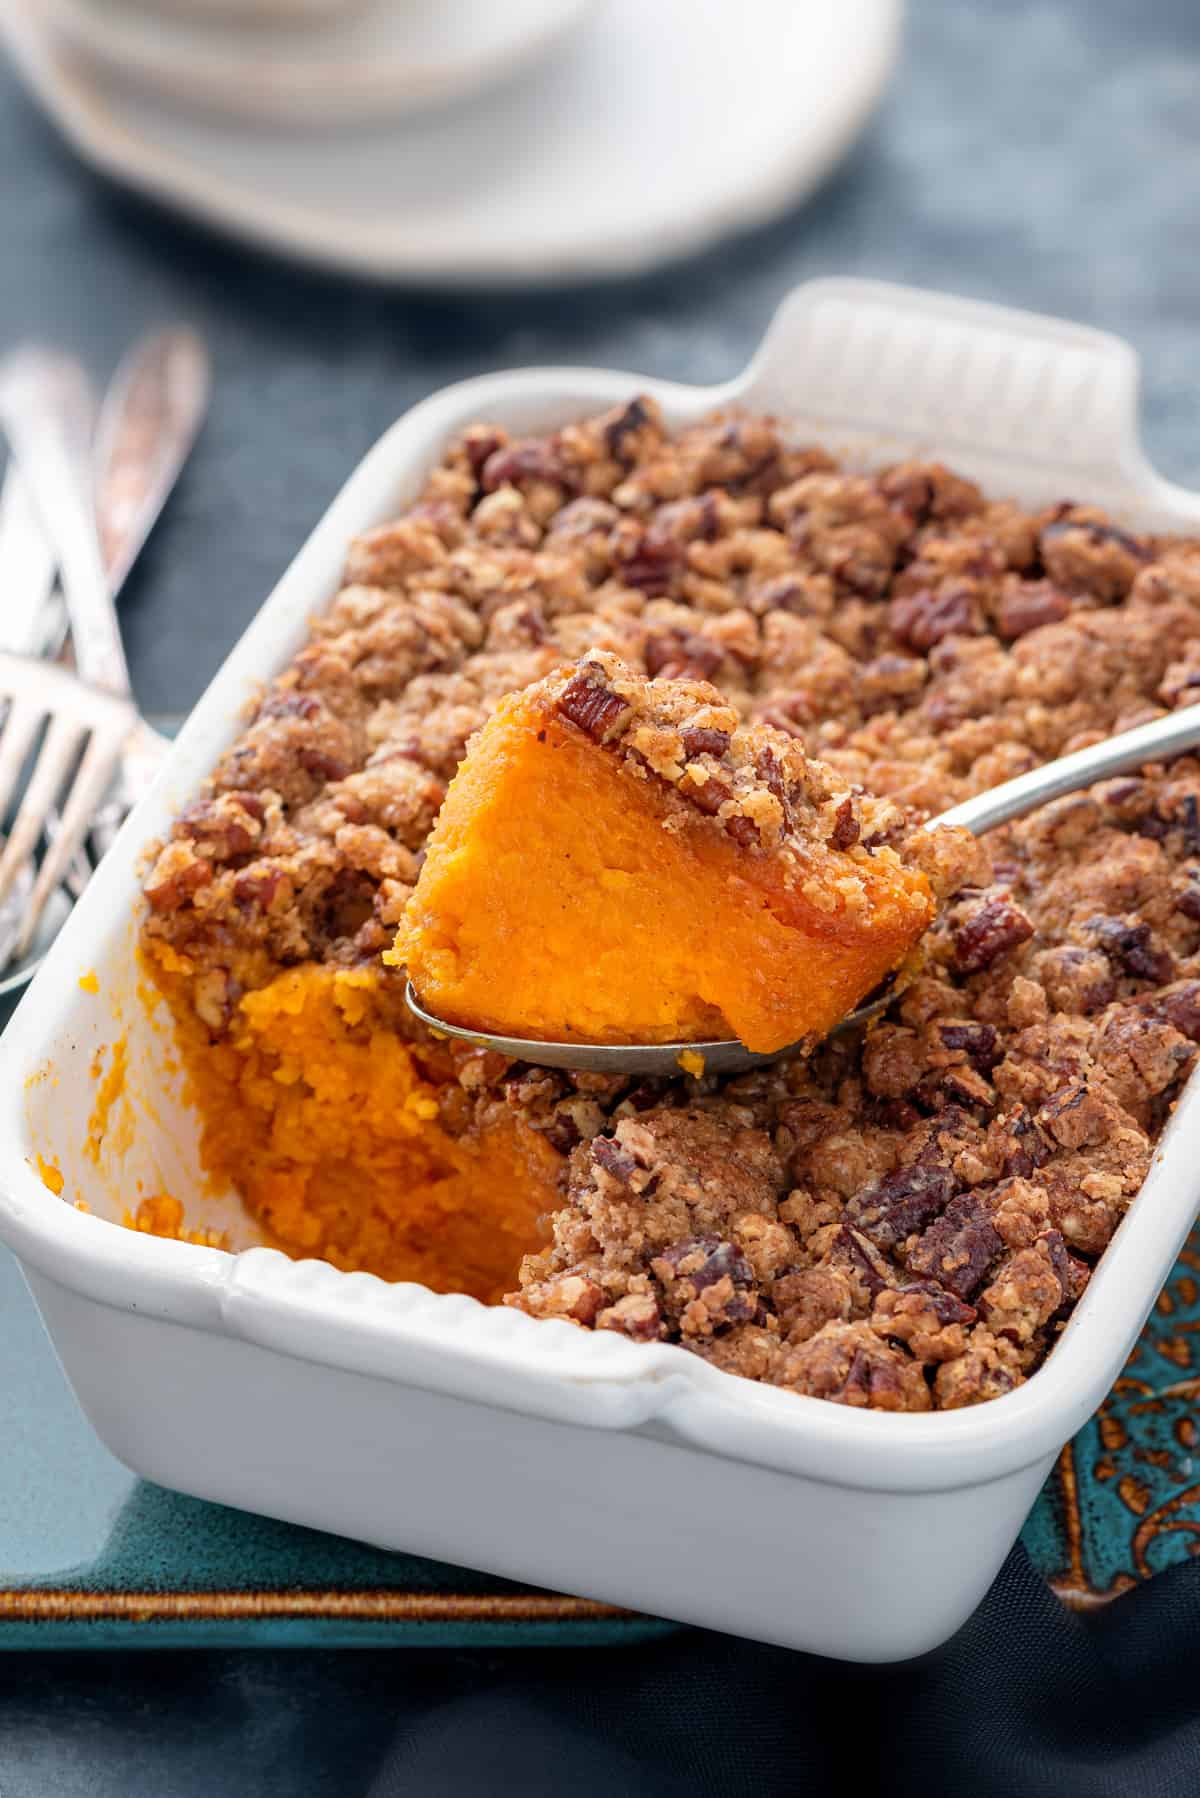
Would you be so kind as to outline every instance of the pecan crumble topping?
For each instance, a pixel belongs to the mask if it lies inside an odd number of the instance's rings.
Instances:
[[[927,816],[1043,761],[1183,704],[1200,688],[1200,541],[1133,535],[1092,508],[1068,502],[1033,512],[987,496],[937,464],[909,462],[872,476],[846,471],[821,449],[795,446],[772,419],[728,414],[671,433],[648,398],[532,441],[480,424],[452,446],[411,511],[352,544],[343,588],[165,845],[147,879],[146,953],[192,970],[171,1001],[217,1054],[233,1056],[254,1000],[283,970],[338,969],[370,983],[374,1005],[419,1061],[442,1129],[461,1139],[514,1119],[562,1171],[545,1247],[526,1257],[508,1301],[534,1315],[680,1345],[731,1372],[835,1403],[909,1411],[976,1403],[1018,1386],[1049,1352],[1133,1196],[1200,1043],[1200,762],[1189,756],[1054,802],[938,871],[947,902],[926,940],[926,965],[876,1028],[825,1042],[815,1055],[728,1081],[631,1082],[556,1073],[427,1042],[404,1019],[397,972],[382,967],[449,777],[498,701],[580,658],[716,688],[673,738],[664,776],[715,817],[774,829],[781,802],[764,770],[740,787],[727,756],[744,720],[797,739],[855,792],[828,809],[830,843],[895,844],[912,815]],[[564,713],[602,742],[639,728],[617,681],[581,674],[563,686]],[[353,1169],[338,1222],[340,1265],[377,1265],[386,1217],[356,1234]]]
[[[760,719],[748,730],[737,712],[708,681],[688,676],[646,678],[610,651],[596,650],[562,675],[545,682],[547,704],[597,743],[616,751],[638,775],[652,776],[693,810],[711,818],[741,845],[778,851],[795,861],[800,833],[843,853],[861,844],[865,850],[907,841],[914,822],[901,806],[850,788],[829,765],[811,759],[795,734],[780,731]],[[975,853],[963,834],[935,832],[923,846],[930,869],[953,882],[961,872],[957,858]]]

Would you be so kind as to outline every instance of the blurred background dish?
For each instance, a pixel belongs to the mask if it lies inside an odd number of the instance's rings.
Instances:
[[[756,29],[747,30],[747,9],[720,0],[609,0],[535,70],[466,105],[404,121],[317,136],[208,119],[104,77],[66,53],[35,7],[0,8],[0,28],[27,83],[79,153],[109,175],[240,237],[324,265],[384,279],[469,286],[556,283],[644,271],[769,220],[811,191],[856,139],[882,92],[897,54],[903,0],[863,0],[840,8],[801,0],[751,0]]]
[[[591,8],[595,0],[361,0],[278,0],[272,5],[246,0],[239,11],[235,0],[70,0],[39,0],[48,29],[66,54],[74,53],[98,73],[171,101],[198,107],[218,117],[320,128],[401,114],[469,95],[543,54]]]
[[[132,0],[148,9],[164,13],[210,19],[269,21],[286,23],[324,18],[356,7],[362,0]]]

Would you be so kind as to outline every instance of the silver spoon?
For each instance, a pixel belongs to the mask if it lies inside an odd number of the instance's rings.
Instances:
[[[1001,824],[1023,816],[1054,799],[1151,761],[1169,758],[1200,744],[1200,703],[1155,720],[1061,758],[963,802],[925,825],[958,825],[978,835]],[[542,1041],[476,1031],[445,1022],[422,1007],[410,981],[406,988],[406,1003],[414,1016],[436,1033],[536,1065],[623,1075],[678,1076],[684,1055],[703,1057],[705,1072],[725,1075],[743,1072],[800,1052],[804,1045],[793,1044],[767,1054],[752,1053],[738,1040],[616,1045]],[[892,995],[886,994],[863,1003],[840,1022],[839,1030],[861,1025],[887,1007]]]

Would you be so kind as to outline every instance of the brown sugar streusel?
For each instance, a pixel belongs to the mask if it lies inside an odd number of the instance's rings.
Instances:
[[[147,880],[148,934],[198,963],[194,1005],[214,1041],[231,1029],[242,994],[280,969],[312,962],[373,967],[394,933],[444,790],[469,739],[501,697],[594,650],[643,672],[710,683],[736,718],[770,722],[864,793],[892,831],[1061,753],[1200,697],[1200,541],[1135,536],[1093,508],[1067,501],[1033,512],[990,498],[937,464],[907,463],[873,476],[847,471],[767,418],[727,414],[671,434],[648,399],[529,441],[480,424],[450,449],[413,509],[351,545],[343,588],[167,844]],[[443,1049],[443,1119],[468,1131],[515,1112],[562,1157],[562,1200],[509,1301],[533,1315],[680,1345],[727,1370],[805,1395],[891,1411],[960,1406],[1012,1390],[1046,1357],[1138,1186],[1200,1042],[1200,761],[1185,757],[1059,801],[964,853],[916,980],[870,1032],[828,1040],[814,1056],[729,1081],[624,1082]]]

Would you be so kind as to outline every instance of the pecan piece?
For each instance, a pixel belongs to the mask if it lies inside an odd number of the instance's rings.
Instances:
[[[610,1137],[598,1136],[591,1142],[592,1161],[621,1185],[627,1185],[639,1166],[635,1157]]]
[[[990,1073],[1005,1056],[994,1028],[990,1023],[978,1023],[971,1018],[953,1023],[938,1023],[937,1032],[946,1049],[961,1050],[977,1073]]]
[[[974,908],[956,928],[953,940],[955,969],[964,974],[978,973],[1034,935],[1034,925],[1027,915],[1007,897],[995,896],[986,899]]]
[[[1070,1255],[1059,1231],[1051,1230],[1038,1237],[1031,1246],[1012,1253],[1001,1265],[979,1299],[979,1314],[995,1335],[1026,1346],[1063,1307],[1072,1304],[1083,1291],[1089,1274],[1085,1264]]]
[[[834,1248],[842,1253],[869,1294],[873,1296],[894,1283],[895,1271],[868,1237],[846,1224],[841,1224],[834,1241]]]
[[[1185,852],[1189,854],[1200,854],[1200,805],[1195,794],[1189,792],[1178,806],[1173,809],[1166,821],[1168,831],[1178,831],[1182,836]]]
[[[924,589],[897,595],[889,604],[888,625],[898,642],[924,653],[951,635],[979,635],[984,627],[979,608],[970,590],[959,585],[941,589]]]
[[[649,1293],[630,1293],[621,1298],[613,1305],[599,1312],[595,1325],[596,1329],[616,1331],[636,1341],[654,1341],[665,1333],[662,1313],[655,1299]]]
[[[1200,1042],[1200,981],[1187,981],[1178,984],[1166,991],[1144,995],[1135,1000],[1138,1008],[1164,1018],[1177,1030],[1194,1042]]]
[[[550,483],[572,491],[574,484],[563,463],[561,456],[551,441],[544,439],[527,439],[496,448],[483,463],[481,485],[487,494],[504,485],[518,486],[535,481]]]
[[[311,721],[324,710],[322,703],[315,695],[291,688],[274,690],[265,697],[258,709],[255,719],[288,718],[298,718],[304,721]]]
[[[657,425],[658,420],[643,397],[635,396],[616,416],[609,419],[604,428],[605,445],[610,455],[625,466],[630,466],[636,458],[628,453],[626,446],[626,438],[635,437],[649,424]]]
[[[922,1362],[944,1362],[963,1352],[966,1344],[965,1329],[976,1321],[977,1311],[934,1281],[922,1280],[883,1290],[877,1295],[871,1317],[872,1328],[881,1335],[900,1341]]]
[[[772,1383],[807,1395],[857,1407],[896,1411],[923,1411],[931,1409],[931,1396],[922,1369],[908,1354],[881,1339],[865,1322],[829,1322],[804,1343],[785,1352],[771,1375]]]
[[[629,705],[605,684],[603,671],[596,663],[585,663],[560,694],[557,701],[557,710],[597,743],[604,743],[616,735],[629,712]]]
[[[461,447],[476,483],[480,483],[484,468],[490,457],[505,444],[506,438],[504,433],[484,425],[476,425],[468,428],[461,441]]]
[[[1004,1051],[999,1043],[996,1029],[990,1024],[967,1020],[941,1023],[937,1028],[943,1044],[949,1050],[962,1052],[972,1067],[980,1074],[986,1076],[1003,1059]]]
[[[942,464],[911,461],[895,465],[883,472],[878,481],[879,490],[893,507],[908,514],[916,525],[927,523],[930,519],[951,520],[966,517],[980,510],[983,504],[982,494],[974,484],[954,474]]]
[[[144,895],[152,909],[158,912],[169,912],[179,909],[202,887],[210,883],[213,876],[211,862],[197,855],[187,842],[172,842],[161,851],[144,886]]]
[[[619,560],[616,571],[623,584],[637,589],[649,597],[666,595],[670,591],[674,578],[685,566],[685,548],[676,538],[651,526],[643,534],[635,548]]]
[[[655,1260],[655,1272],[665,1280],[686,1280],[697,1292],[727,1277],[739,1286],[748,1287],[753,1284],[753,1271],[748,1261],[734,1243],[710,1234],[681,1239],[665,1248]]]
[[[1062,1234],[1055,1228],[1042,1233],[1038,1240],[1043,1244],[1062,1287],[1064,1303],[1075,1303],[1082,1295],[1091,1277],[1091,1270],[1084,1260],[1070,1254]]]
[[[1152,550],[1139,540],[1111,524],[1076,519],[1068,516],[1050,524],[1042,530],[1040,542],[1043,546],[1063,540],[1071,533],[1081,533],[1096,545],[1108,545],[1117,548],[1137,562],[1143,563],[1152,559]]]
[[[995,606],[994,619],[997,634],[1008,640],[1014,640],[1048,624],[1059,622],[1068,616],[1071,609],[1071,599],[1049,581],[1027,582],[1014,579],[1005,583]]]
[[[757,826],[751,818],[745,815],[735,815],[725,820],[725,827],[728,835],[732,837],[740,847],[748,848],[760,842],[760,835]]]
[[[1043,566],[1054,581],[1073,590],[1081,590],[1108,604],[1124,597],[1141,569],[1152,557],[1152,551],[1137,539],[1109,523],[1073,515],[1074,509],[1066,506],[1062,517],[1042,529],[1039,541]]]
[[[679,784],[679,793],[705,815],[714,816],[719,812],[721,806],[732,798],[732,788],[723,781],[711,774],[705,779],[693,779],[690,770]]]
[[[995,1125],[1003,1157],[1002,1172],[1006,1179],[1027,1178],[1047,1161],[1054,1149],[1025,1106],[1018,1106],[1008,1117],[999,1119]]]
[[[895,1247],[942,1212],[958,1190],[959,1182],[949,1167],[915,1163],[892,1172],[850,1201],[846,1210],[847,1220],[864,1232],[877,1244],[885,1248]]]
[[[1108,1134],[1113,1121],[1112,1107],[1082,1079],[1070,1082],[1046,1101],[1037,1114],[1037,1124],[1067,1151],[1074,1151],[1087,1145],[1103,1141]]]
[[[723,658],[720,647],[701,635],[680,629],[664,634],[652,634],[647,638],[644,650],[644,661],[650,677],[710,679],[720,668]]]
[[[947,1108],[962,1108],[974,1112],[990,1110],[995,1103],[995,1092],[984,1077],[966,1064],[953,1064],[947,1067],[931,1069],[921,1077],[914,1090],[914,1098],[929,1111],[940,1112]]]
[[[965,1353],[939,1366],[933,1386],[939,1408],[950,1409],[986,1401],[1010,1391],[1023,1382],[1024,1376],[1020,1362],[1020,1351],[1009,1341],[980,1326],[972,1330]]]
[[[564,1108],[556,1111],[551,1123],[543,1131],[546,1142],[559,1153],[566,1156],[582,1141],[583,1137],[575,1118],[569,1109]]]
[[[693,759],[703,754],[709,754],[721,758],[729,748],[731,738],[729,733],[719,729],[693,726],[684,728],[681,732],[681,739],[685,756],[689,759]]]
[[[294,891],[292,881],[280,868],[265,863],[260,865],[252,865],[236,874],[234,885],[234,900],[238,907],[248,911],[255,907],[265,913],[274,908],[276,899],[280,900],[280,908],[291,900]]]
[[[216,861],[224,861],[253,851],[260,837],[265,816],[265,805],[257,793],[232,788],[214,797],[195,800],[181,812],[174,826],[173,835],[203,845],[203,852]]]
[[[651,1271],[662,1284],[667,1309],[677,1317],[681,1332],[686,1336],[710,1336],[714,1330],[734,1323],[751,1321],[757,1312],[757,1288],[752,1267],[736,1245],[715,1235],[707,1234],[682,1239],[666,1247],[651,1263]]]
[[[1109,959],[1133,978],[1164,984],[1173,978],[1175,961],[1169,951],[1153,945],[1150,925],[1145,922],[1130,925],[1121,919],[1103,916],[1089,919],[1084,927]]]
[[[847,851],[858,841],[860,834],[860,825],[855,813],[853,795],[847,795],[838,805],[829,839],[830,847],[840,851]]]
[[[912,1273],[930,1277],[962,1300],[970,1299],[1003,1244],[992,1222],[992,1203],[989,1197],[977,1191],[969,1191],[955,1198],[921,1236],[907,1256],[907,1266]]]
[[[567,1274],[557,1278],[525,1287],[506,1301],[536,1318],[560,1318],[586,1328],[593,1326],[606,1298],[603,1288],[594,1280],[580,1274]]]

